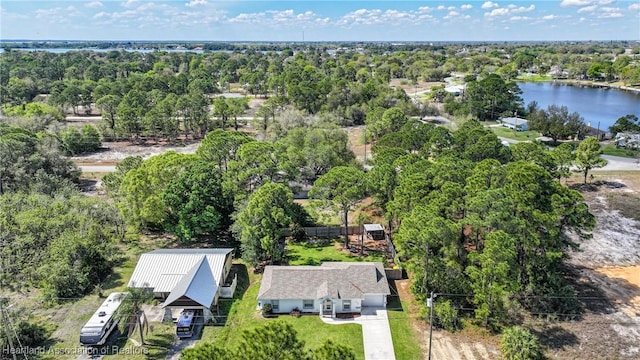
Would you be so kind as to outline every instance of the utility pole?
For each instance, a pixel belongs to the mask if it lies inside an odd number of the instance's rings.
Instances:
[[[433,322],[434,304],[434,300],[436,295],[433,291],[430,293],[430,297],[428,300],[428,305],[430,309],[430,316],[429,323],[430,321],[429,338],[429,347],[428,360],[431,360],[432,346],[432,342]]]
[[[7,316],[6,316],[4,308],[3,309],[4,303],[5,298],[0,298],[0,316],[2,317],[2,321],[4,326],[4,330],[8,340],[9,346],[9,351],[12,355],[13,356],[13,360],[17,360],[16,350],[15,350],[12,339],[7,321]],[[4,350],[0,349],[0,352]]]

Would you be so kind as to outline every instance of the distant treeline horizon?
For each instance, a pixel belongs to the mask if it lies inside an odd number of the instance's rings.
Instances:
[[[389,47],[395,50],[405,50],[456,45],[461,46],[481,46],[538,44],[561,45],[596,44],[612,46],[621,46],[635,48],[640,46],[640,40],[617,40],[603,41],[581,40],[561,40],[555,41],[547,40],[525,41],[500,41],[496,40],[478,41],[463,40],[459,41],[335,41],[264,41],[184,40],[49,40],[17,39],[5,39],[0,41],[0,48],[7,49],[52,49],[57,48],[80,49],[147,49],[170,50],[174,49],[199,50],[240,50],[247,49],[270,50],[279,50],[285,48],[311,46],[322,46],[334,48],[373,47]]]

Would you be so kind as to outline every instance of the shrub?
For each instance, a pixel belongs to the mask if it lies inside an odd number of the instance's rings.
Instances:
[[[436,324],[441,327],[451,332],[454,332],[462,328],[462,324],[459,318],[458,310],[452,306],[450,300],[438,302],[434,301],[434,314],[436,318]]]
[[[75,128],[71,127],[60,132],[60,136],[65,152],[69,155],[75,155],[85,153],[94,152],[101,148],[100,136],[97,130],[91,125],[84,125],[80,132]]]
[[[29,318],[31,319],[18,321],[14,328],[15,334],[18,337],[20,346],[27,348],[28,347],[34,348],[42,346],[50,339],[50,337],[56,329],[56,325],[45,319],[41,318]],[[0,349],[9,349],[9,344],[5,336],[1,336],[0,339]],[[14,340],[14,345],[16,345]]]
[[[537,337],[531,333],[528,329],[517,326],[508,328],[503,332],[500,348],[506,360],[533,360],[541,358],[540,348]]]
[[[300,224],[295,223],[290,226],[291,237],[294,242],[301,242],[305,239],[307,235],[304,229]]]
[[[265,303],[267,304],[263,304],[262,309],[262,313],[263,317],[268,317],[273,314],[272,305],[269,303]]]
[[[300,317],[301,315],[301,311],[297,307],[293,309],[290,313],[290,315],[296,317]]]

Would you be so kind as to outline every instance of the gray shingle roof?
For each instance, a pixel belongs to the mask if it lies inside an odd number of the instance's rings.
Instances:
[[[257,299],[318,299],[327,297],[337,299],[348,299],[363,298],[365,294],[390,294],[390,292],[382,263],[378,262],[326,262],[319,266],[266,266]]]

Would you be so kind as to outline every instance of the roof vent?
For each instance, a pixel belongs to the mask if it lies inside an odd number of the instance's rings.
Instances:
[[[100,312],[99,312],[98,316],[101,317],[106,316],[106,312],[102,311]]]

